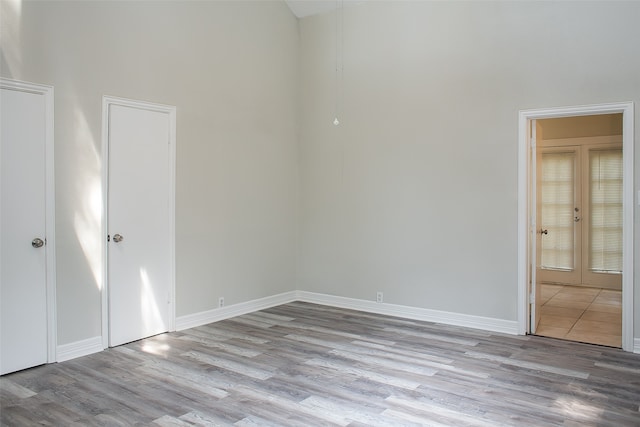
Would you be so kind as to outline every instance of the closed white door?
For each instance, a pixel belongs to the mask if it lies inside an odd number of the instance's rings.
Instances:
[[[108,119],[108,250],[107,254],[108,272],[109,346],[115,346],[171,330],[172,324],[173,251],[172,224],[171,157],[171,114],[165,111],[158,111],[149,106],[123,105],[114,102],[107,103]]]
[[[622,262],[622,191],[623,187],[622,164],[623,157],[621,145],[612,143],[575,146],[549,147],[542,149],[542,173],[538,182],[542,196],[538,207],[542,217],[541,266],[541,278],[542,282],[591,286],[621,290]]]
[[[2,83],[0,103],[1,153],[1,210],[0,289],[0,374],[7,373],[47,363],[49,344],[48,318],[51,314],[48,304],[47,273],[47,257],[52,255],[53,238],[49,240],[47,226],[47,139],[51,137],[48,127],[47,97],[52,96],[50,91],[30,88],[23,85],[14,86],[6,81]]]

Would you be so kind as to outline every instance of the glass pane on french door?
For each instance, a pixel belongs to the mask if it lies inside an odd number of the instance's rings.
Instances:
[[[541,187],[541,230],[542,234],[541,245],[541,280],[547,282],[580,283],[581,260],[579,235],[576,231],[576,218],[578,218],[580,194],[579,151],[578,147],[566,147],[561,150],[546,149],[542,154],[541,176],[538,183]]]
[[[616,288],[621,285],[622,261],[623,215],[623,157],[621,148],[604,149],[600,148],[589,149],[589,204],[590,208],[588,219],[588,248],[584,248],[589,258],[584,261],[588,266],[583,274],[583,282],[588,284],[601,285]]]

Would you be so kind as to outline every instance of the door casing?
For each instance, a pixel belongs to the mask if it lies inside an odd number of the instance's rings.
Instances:
[[[47,335],[47,363],[57,362],[57,327],[56,304],[56,263],[55,248],[56,244],[55,233],[55,185],[54,162],[54,88],[50,86],[8,79],[0,77],[0,86],[4,89],[31,93],[43,96],[45,107],[45,132],[44,136],[45,152],[45,214],[46,244],[44,248],[46,252],[46,271],[45,275],[46,279]]]
[[[103,96],[102,139],[102,153],[103,211],[101,227],[101,233],[103,240],[102,248],[103,272],[103,285],[101,290],[102,302],[102,344],[105,349],[109,347],[109,287],[107,261],[108,252],[107,229],[108,219],[109,147],[109,110],[111,105],[115,105],[161,112],[168,114],[169,118],[169,201],[169,285],[170,290],[169,303],[169,331],[175,330],[175,170],[176,148],[176,108],[172,106],[109,96]]]
[[[531,122],[538,119],[605,114],[623,114],[623,230],[622,321],[622,348],[626,351],[634,351],[633,318],[633,281],[634,277],[633,228],[634,199],[633,195],[634,175],[633,171],[634,149],[634,105],[632,101],[619,103],[524,110],[519,111],[518,180],[518,304],[517,308],[518,322],[518,333],[524,335],[530,331],[530,310],[535,298],[530,291],[532,245],[535,245],[535,230],[530,226],[535,223],[535,208],[532,204],[530,191],[531,181],[532,152],[530,137]]]

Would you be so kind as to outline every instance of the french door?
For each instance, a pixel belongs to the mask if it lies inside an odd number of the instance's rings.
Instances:
[[[540,174],[538,178],[540,226],[537,231],[540,235],[540,282],[571,284],[616,289],[621,289],[623,227],[622,222],[623,158],[621,144],[593,144],[542,148]]]

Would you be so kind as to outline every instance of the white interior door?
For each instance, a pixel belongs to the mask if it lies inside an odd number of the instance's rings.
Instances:
[[[52,96],[52,89],[44,87],[32,88],[25,84],[14,84],[3,80],[0,99],[1,159],[1,201],[0,298],[0,375],[50,362],[49,348],[54,344],[49,332],[49,317],[53,314],[49,302],[53,289],[48,290],[47,258],[53,258],[53,224],[47,224],[47,214],[52,212],[52,206],[48,206],[47,191],[47,179],[53,175],[49,173],[48,150],[52,141],[48,103]]]
[[[529,294],[533,296],[530,299],[530,332],[534,334],[540,322],[541,314],[541,287],[540,283],[541,275],[541,251],[539,250],[543,234],[540,227],[541,221],[541,213],[539,209],[536,209],[536,214],[532,217],[531,222],[532,244],[530,249],[531,253],[530,264],[531,273]],[[541,198],[541,189],[538,183],[541,172],[541,152],[536,148],[540,132],[536,120],[531,120],[531,127],[530,145],[531,149],[531,169],[530,190],[531,206],[537,206]]]
[[[108,171],[107,254],[108,272],[109,346],[115,346],[167,331],[172,328],[173,316],[173,244],[172,157],[171,152],[173,114],[164,110],[159,110],[148,104],[120,103],[116,102],[106,103],[108,115]]]

